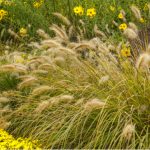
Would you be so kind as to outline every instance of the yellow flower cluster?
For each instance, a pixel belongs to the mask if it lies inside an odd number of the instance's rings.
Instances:
[[[75,6],[73,10],[76,15],[82,16],[84,13],[84,8],[81,6],[76,6],[76,8]],[[95,16],[96,14],[96,9],[94,8],[91,8],[87,9],[86,15],[91,18]]]
[[[44,0],[41,0],[33,2],[33,7],[35,8],[39,8],[44,2]]]
[[[8,15],[8,12],[2,9],[0,9],[0,21],[6,16]]]
[[[9,0],[0,0],[0,4],[2,4],[10,6],[13,2]]]
[[[23,139],[23,138],[14,139],[14,137],[13,136],[8,134],[7,132],[2,129],[0,129],[0,148],[1,150],[14,149],[34,149],[41,150],[41,149],[38,145],[38,141],[34,140],[36,141],[32,141],[28,138]]]

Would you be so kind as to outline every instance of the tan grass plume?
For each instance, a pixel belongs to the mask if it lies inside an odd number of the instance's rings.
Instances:
[[[50,101],[45,101],[47,100],[43,101],[40,103],[39,104],[34,111],[34,112],[39,114],[40,113],[46,109],[46,107],[47,109],[50,104]]]
[[[38,79],[37,81],[37,78],[33,77],[31,77],[26,79],[18,85],[19,90],[20,89],[24,89],[23,88],[31,86],[35,83],[37,83]]]
[[[131,9],[135,17],[139,20],[141,19],[141,13],[138,7],[134,5],[133,6],[132,4]]]
[[[132,137],[135,131],[135,125],[131,124],[126,124],[128,125],[125,125],[122,132],[121,137],[125,138],[127,140],[131,140]]]
[[[53,15],[60,19],[61,20],[62,20],[65,25],[70,26],[71,24],[71,23],[68,18],[57,12],[53,13]]]
[[[68,41],[69,38],[68,37],[66,31],[65,32],[62,28],[55,24],[53,24],[49,29],[55,32],[56,36],[57,36],[66,41]]]
[[[106,105],[106,103],[100,100],[95,98],[96,99],[93,99],[87,102],[86,103],[84,106],[85,110],[90,110],[104,108]]]
[[[46,33],[45,32],[43,29],[38,29],[37,32],[38,35],[44,39],[49,39],[51,37]]]
[[[32,91],[31,95],[36,96],[49,92],[52,88],[50,86],[42,85],[36,88]]]
[[[149,71],[150,65],[150,54],[148,53],[144,53],[140,55],[136,62],[136,68],[138,69],[142,68],[143,69],[148,69]]]
[[[138,36],[138,35],[133,29],[129,28],[128,28],[126,29],[125,30],[123,34],[127,37],[127,38],[132,40],[137,38]]]

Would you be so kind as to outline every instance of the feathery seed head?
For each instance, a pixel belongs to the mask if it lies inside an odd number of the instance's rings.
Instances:
[[[4,72],[13,72],[15,69],[15,65],[11,64],[9,65],[2,65],[0,68],[1,71]]]
[[[132,22],[129,23],[129,28],[130,28],[136,32],[138,35],[138,29],[136,25]]]
[[[7,122],[2,116],[0,119],[0,128],[2,129],[6,129],[10,126],[11,122]]]
[[[10,101],[7,97],[0,97],[0,103],[6,103]]]
[[[44,85],[42,85],[38,87],[33,90],[31,94],[32,96],[36,96],[41,95],[48,92],[52,89],[51,87]]]
[[[138,35],[133,29],[129,28],[125,29],[123,34],[124,34],[127,38],[133,40],[131,39],[135,39],[139,36]]]
[[[46,109],[50,104],[50,102],[48,101],[43,101],[40,103],[39,104],[35,110],[33,111],[39,114],[40,113]]]
[[[97,99],[93,99],[89,101],[84,105],[85,110],[91,110],[95,109],[104,108],[106,105],[106,103],[101,101],[102,100]]]
[[[148,53],[144,53],[140,55],[136,62],[136,68],[138,69],[142,68],[143,69],[148,69],[149,71],[150,65],[150,54]]]
[[[72,101],[73,99],[74,101],[74,97],[71,95],[59,95],[61,96],[54,97],[50,99],[49,100],[52,105],[57,105],[63,102],[64,103],[68,103]]]
[[[57,65],[61,67],[63,67],[64,66],[66,62],[64,58],[62,57],[56,57],[53,62]]]
[[[141,15],[141,13],[138,7],[133,5],[132,4],[131,9],[135,17],[139,20],[142,18]]]
[[[131,124],[129,124],[125,125],[125,127],[123,129],[121,136],[127,140],[131,140],[132,137],[135,131],[135,125]]]
[[[48,34],[47,35],[43,29],[38,29],[37,32],[38,35],[44,39],[49,39],[50,38]]]
[[[67,17],[66,19],[66,17],[59,13],[56,12],[52,14],[57,17],[61,20],[62,20],[65,25],[70,26],[71,24],[71,23],[68,19]]]
[[[107,76],[103,76],[99,81],[99,85],[100,84],[106,83],[109,79],[109,75],[105,75]]]
[[[48,71],[39,69],[32,71],[33,74],[42,75],[47,75],[48,73]]]
[[[31,86],[38,81],[35,77],[32,77],[28,78],[19,84],[18,87],[19,89],[23,89],[23,88]]]

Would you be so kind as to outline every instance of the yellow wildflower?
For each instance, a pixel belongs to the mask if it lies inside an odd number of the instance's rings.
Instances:
[[[91,17],[91,18],[95,16],[96,14],[96,9],[94,8],[89,8],[91,9],[87,9],[87,16]]]
[[[119,19],[123,19],[124,17],[122,13],[119,13],[118,17]]]
[[[34,2],[33,5],[35,8],[39,8],[41,5],[41,3],[39,2]]]
[[[115,11],[115,7],[114,6],[110,6],[110,9],[113,13]]]
[[[38,8],[44,3],[44,0],[41,0],[33,2],[33,7]]]
[[[121,50],[121,56],[126,57],[130,57],[131,56],[131,52],[129,47],[123,47]]]
[[[124,31],[127,27],[127,24],[125,23],[123,23],[119,25],[119,29]]]
[[[27,29],[23,28],[22,27],[19,31],[20,36],[22,36],[22,37],[27,35]]]
[[[82,6],[76,6],[78,7],[74,7],[74,9],[73,9],[75,14],[78,15],[82,16],[84,12],[84,10]]]
[[[4,16],[8,14],[8,12],[2,9],[0,11],[0,15]]]
[[[140,21],[142,23],[146,22],[145,21],[144,18],[140,18],[139,22]]]
[[[0,21],[6,16],[8,15],[8,12],[2,9],[0,9]]]

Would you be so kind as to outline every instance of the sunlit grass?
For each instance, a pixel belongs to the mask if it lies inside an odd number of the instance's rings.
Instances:
[[[1,35],[4,45],[0,46],[1,51],[0,60],[0,127],[5,129],[16,138],[20,137],[36,139],[42,144],[42,148],[51,149],[142,149],[146,149],[150,147],[149,127],[150,87],[149,75],[150,55],[150,47],[148,39],[149,30],[144,28],[148,23],[148,12],[150,9],[147,1],[140,1],[138,0],[129,2],[118,1],[120,2],[106,0],[99,5],[99,1],[62,1],[57,5],[58,0],[49,2],[45,0],[35,3],[35,1],[27,1],[24,3],[21,1],[17,1],[12,9],[10,4],[2,7],[8,11],[8,16],[15,15],[13,20],[9,20],[12,18],[2,18],[1,25],[6,25]],[[137,6],[132,5],[131,10],[128,8],[135,2]],[[24,16],[20,11],[25,11]],[[26,18],[23,21],[22,17]]]

